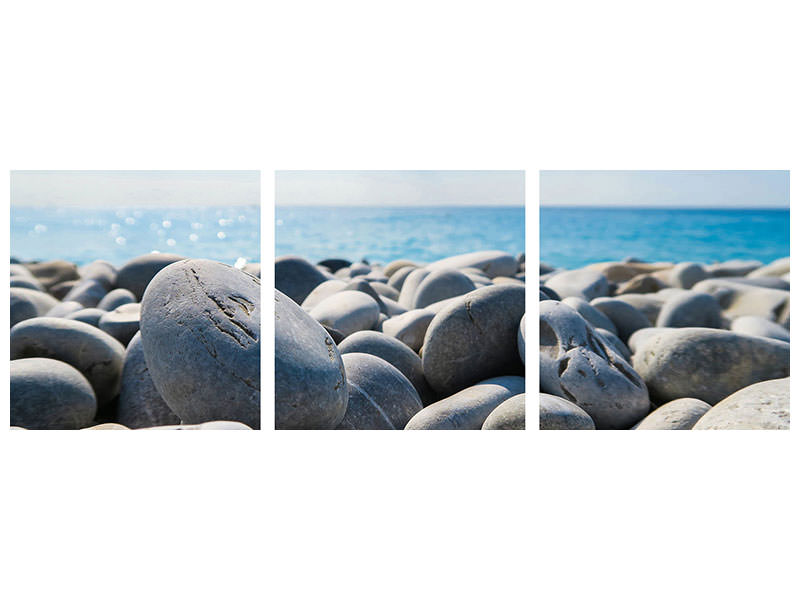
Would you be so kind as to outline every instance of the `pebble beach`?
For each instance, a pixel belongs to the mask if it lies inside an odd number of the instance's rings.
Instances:
[[[634,258],[589,264],[578,269],[563,269],[540,263],[540,429],[645,429],[668,430],[737,429],[789,429],[789,351],[790,265],[788,256],[765,264],[758,260],[733,259],[715,263],[679,262],[644,262]]]
[[[501,251],[481,251],[451,256],[426,263],[399,258],[383,264],[332,258],[313,263],[295,254],[277,258],[275,264],[275,421],[277,429],[465,429],[525,429],[524,351],[525,347],[525,257]]]
[[[176,254],[148,253],[117,266],[99,259],[82,266],[63,260],[24,263],[12,258],[10,269],[10,423],[13,429],[256,429],[260,427],[260,264],[254,263],[233,266],[206,259],[188,259]]]

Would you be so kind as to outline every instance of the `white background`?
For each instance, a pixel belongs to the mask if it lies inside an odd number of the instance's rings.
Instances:
[[[527,249],[532,265],[537,260],[537,169],[791,169],[797,163],[797,16],[790,2],[401,2],[8,2],[3,9],[2,169],[262,169],[264,283],[271,281],[273,169],[527,169]],[[508,598],[797,598],[798,433],[793,432],[647,433],[608,432],[589,434],[535,431],[535,411],[527,432],[434,434],[252,432],[96,434],[0,431],[3,590],[9,597],[22,598]],[[272,319],[264,309],[264,424],[270,424]],[[528,361],[530,393],[537,388],[535,355]]]

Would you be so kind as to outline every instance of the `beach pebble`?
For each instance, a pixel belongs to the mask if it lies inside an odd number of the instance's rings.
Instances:
[[[75,280],[71,281],[61,282],[56,284],[49,289],[49,293],[54,297],[61,300],[76,286],[81,283],[81,280]]]
[[[141,301],[146,288],[155,275],[168,265],[184,259],[182,256],[164,253],[152,253],[137,257],[129,261],[119,270],[113,287],[127,289],[135,295],[137,301]]]
[[[751,271],[747,274],[747,277],[779,277],[790,272],[790,257],[785,257],[776,260],[762,267]]]
[[[99,320],[97,326],[102,330],[116,339],[125,347],[133,337],[139,330],[140,324],[140,309],[141,305],[138,303],[129,303],[120,306],[113,310],[104,314]]]
[[[486,378],[523,372],[517,345],[517,335],[520,321],[525,312],[525,288],[512,285],[498,285],[481,288],[463,296],[462,301],[453,302],[436,314],[428,327],[421,352],[425,377],[433,389],[441,396],[449,395]]]
[[[721,308],[716,298],[706,293],[688,291],[683,294],[674,296],[666,301],[661,309],[656,323],[656,327],[695,327],[718,328],[722,327]]]
[[[347,288],[348,282],[338,279],[324,280],[312,290],[306,297],[301,304],[302,308],[309,310],[313,308],[323,300],[328,297]]]
[[[73,301],[78,302],[85,308],[92,308],[96,307],[106,294],[108,290],[99,282],[91,279],[82,281],[71,289],[63,298],[63,302]]]
[[[43,315],[49,317],[65,317],[77,311],[84,309],[83,305],[75,301],[65,301],[57,304]]]
[[[432,272],[426,268],[417,268],[408,275],[403,283],[398,300],[398,303],[409,310],[414,308],[413,304],[417,289],[425,278]]]
[[[376,301],[369,295],[363,292],[355,290],[346,290],[336,293],[326,298],[309,311],[310,315],[324,326],[330,327],[341,333],[344,338],[357,331],[372,329],[378,319],[380,308]]]
[[[734,259],[705,266],[705,270],[710,278],[727,277],[742,277],[762,267],[764,264],[757,260],[746,260]]]
[[[631,352],[632,353],[636,353],[646,342],[649,338],[664,332],[673,330],[675,328],[653,327],[637,330],[629,339],[627,345]]]
[[[788,323],[790,308],[790,293],[786,291],[749,285],[724,279],[709,279],[699,282],[692,290],[710,294],[717,299],[726,316],[732,319],[739,316],[760,316],[782,324]]]
[[[327,268],[329,272],[333,273],[341,269],[348,268],[352,264],[350,260],[335,258],[327,259],[318,262],[317,265]]]
[[[347,409],[348,395],[343,361],[334,341],[321,325],[284,294],[275,290],[275,425],[277,429],[333,429],[340,423]]]
[[[96,306],[96,308],[106,311],[111,311],[123,305],[137,302],[136,296],[129,290],[122,288],[117,288],[107,293]]]
[[[642,379],[619,354],[592,330],[591,326],[572,308],[563,303],[555,301],[540,302],[540,386],[542,391],[567,398],[576,404],[590,415],[598,428],[607,429],[628,429],[649,413],[648,391]]]
[[[180,423],[180,419],[168,406],[157,391],[150,375],[144,355],[144,351],[141,341],[141,334],[137,332],[127,346],[123,368],[121,386],[117,410],[117,419],[119,423],[133,429],[166,425],[175,425]]]
[[[666,301],[666,297],[655,293],[649,293],[647,294],[624,294],[616,296],[616,299],[623,301],[640,311],[648,320],[653,327],[658,318],[661,309]]]
[[[647,317],[640,311],[630,304],[617,298],[607,298],[604,297],[591,300],[591,306],[604,314],[614,325],[614,329],[609,331],[616,331],[616,334],[622,342],[627,342],[630,336],[636,331],[640,329],[649,327],[651,324]]]
[[[111,290],[115,285],[117,274],[116,268],[109,262],[101,260],[97,260],[84,266],[78,268],[79,275],[84,280],[95,280],[102,284],[106,290]]]
[[[52,317],[40,317],[24,321],[14,326],[10,333],[10,349],[11,359],[38,357],[59,360],[73,366],[84,375],[92,386],[99,409],[112,401],[119,391],[125,348],[111,336],[88,324],[69,319]]]
[[[66,315],[66,318],[86,323],[95,327],[98,327],[99,321],[107,312],[96,308],[84,308]]]
[[[360,276],[354,278],[345,286],[344,290],[352,290],[361,292],[371,297],[377,304],[380,312],[387,313],[386,308],[379,294],[378,294],[367,280]]]
[[[397,259],[387,264],[383,269],[384,275],[390,279],[400,270],[410,268],[409,271],[419,266],[418,264],[413,261],[402,259]]]
[[[383,322],[381,326],[381,331],[386,334],[392,336],[405,344],[415,352],[418,352],[421,348],[428,328],[436,313],[428,309],[417,309],[408,311],[400,315],[392,317]]]
[[[615,292],[615,295],[630,294],[637,294],[654,293],[668,286],[660,279],[650,274],[645,274],[638,275],[627,281],[619,285]]]
[[[595,425],[592,419],[585,411],[575,404],[559,396],[545,393],[539,393],[539,430],[595,430]]]
[[[417,269],[417,267],[411,266],[406,266],[399,269],[392,274],[388,281],[388,285],[398,290],[398,295],[405,281],[409,274]],[[399,301],[399,294],[398,299]]]
[[[375,291],[382,297],[391,299],[395,302],[397,302],[399,298],[399,291],[387,283],[376,281],[371,281],[370,284]]]
[[[418,393],[423,405],[427,405],[437,400],[424,377],[421,358],[405,344],[390,336],[376,331],[359,331],[347,337],[338,346],[339,350],[342,355],[350,353],[364,353],[379,357],[398,369],[411,383]]]
[[[790,341],[790,335],[787,329],[763,317],[755,316],[742,316],[733,320],[730,326],[731,331],[750,335],[770,338],[788,342]]]
[[[158,272],[147,287],[141,305],[141,332],[146,362],[156,388],[169,407],[184,423],[193,424],[216,420],[234,420],[258,429],[260,422],[260,279],[222,263],[199,259],[174,262]]]
[[[9,287],[14,288],[14,287],[30,289],[44,292],[45,290],[39,281],[30,276],[12,276],[9,280]]]
[[[78,429],[88,426],[94,418],[97,408],[95,396],[91,386],[84,376],[72,366],[63,362],[46,358],[24,358],[10,361],[10,425],[30,429]]]
[[[44,315],[59,304],[58,300],[46,293],[24,288],[10,288],[10,326],[12,327],[22,321]]]
[[[728,429],[740,430],[763,429],[771,430],[780,429],[790,429],[790,379],[787,377],[756,383],[735,392],[711,408],[694,426],[693,430]]]
[[[475,284],[467,276],[460,272],[452,269],[440,269],[430,272],[416,289],[410,308],[423,308],[440,301],[465,294],[475,289]]]
[[[72,263],[61,260],[55,260],[37,263],[26,263],[25,266],[31,274],[39,280],[45,288],[49,289],[60,282],[79,280],[80,276],[76,266]]]
[[[525,392],[525,379],[517,376],[503,376],[488,379],[466,388],[450,396],[428,406],[413,416],[406,426],[407,430],[423,429],[428,430],[479,430],[494,409],[501,405],[505,400]]]
[[[696,283],[710,277],[702,264],[690,262],[683,262],[675,265],[667,275],[667,281],[672,287],[686,289],[691,289]]]
[[[627,345],[620,340],[615,334],[602,328],[594,328],[594,332],[624,359],[630,364],[632,355],[630,350]]]
[[[547,280],[547,287],[555,291],[560,298],[574,296],[589,301],[595,298],[608,296],[610,292],[609,283],[605,276],[596,271],[586,268],[576,270],[564,271],[555,275]]]
[[[573,296],[565,298],[561,301],[576,310],[583,318],[595,328],[600,328],[609,331],[615,335],[617,334],[617,328],[613,321],[602,312],[585,300]]]
[[[400,371],[384,360],[373,354],[357,353],[341,354],[346,376],[348,399],[346,413],[336,429],[369,429],[403,429],[411,418],[422,409],[422,403],[417,392],[411,383]]]
[[[301,257],[295,256],[286,256],[275,259],[275,287],[290,298],[297,304],[301,305],[308,295],[321,283],[332,278],[328,275]]]
[[[690,430],[697,422],[711,407],[707,402],[694,398],[680,398],[666,403],[651,413],[632,429],[639,430]]]
[[[486,430],[525,430],[525,394],[523,393],[514,396],[506,400],[491,412],[485,421],[481,429]]]
[[[36,279],[28,268],[21,264],[16,264],[12,262],[10,265],[10,277],[18,277],[29,278]]]
[[[512,277],[517,272],[518,264],[516,257],[508,253],[500,251],[479,251],[466,254],[453,256],[430,263],[427,268],[431,271],[442,269],[458,269],[470,267],[479,269],[490,278],[501,276]]]
[[[703,328],[680,328],[665,330],[646,339],[637,349],[633,357],[633,366],[646,382],[653,401],[660,405],[676,398],[689,397],[701,399],[713,406],[721,400],[736,391],[756,382],[785,377],[789,375],[789,343],[722,330]]]

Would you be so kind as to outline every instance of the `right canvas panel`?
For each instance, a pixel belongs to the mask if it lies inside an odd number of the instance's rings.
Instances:
[[[789,429],[790,212],[788,171],[541,171],[540,182],[540,429]]]

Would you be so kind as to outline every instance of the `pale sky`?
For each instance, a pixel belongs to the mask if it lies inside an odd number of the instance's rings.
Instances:
[[[542,206],[590,205],[605,206],[746,207],[789,208],[789,171],[541,171],[540,176],[540,202]]]
[[[281,205],[369,205],[400,206],[438,205],[524,205],[524,171],[278,171],[276,175],[276,204]]]
[[[104,207],[110,208],[125,207],[256,205],[260,204],[260,171],[11,171],[11,204],[17,206]]]

